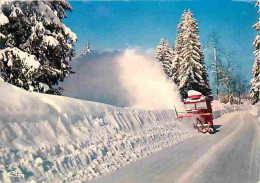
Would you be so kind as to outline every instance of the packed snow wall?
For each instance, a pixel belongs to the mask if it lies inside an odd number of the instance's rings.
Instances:
[[[27,182],[31,181],[42,182],[76,182],[89,180],[95,177],[108,173],[159,150],[165,148],[189,137],[189,132],[185,130],[181,123],[177,122],[175,114],[173,110],[143,110],[120,108],[104,104],[80,100],[59,96],[54,96],[36,93],[31,93],[0,81],[1,92],[0,99],[0,180],[4,182]]]

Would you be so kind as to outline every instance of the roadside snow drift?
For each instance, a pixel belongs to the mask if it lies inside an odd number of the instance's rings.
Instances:
[[[176,117],[173,110],[147,110],[125,109],[99,103],[85,101],[59,96],[53,96],[36,93],[31,93],[0,81],[1,92],[0,99],[0,180],[4,182],[28,182],[32,181],[39,182],[73,182],[86,181],[115,170],[120,167],[128,164],[138,159],[190,137],[190,135],[180,123],[176,121]]]
[[[232,105],[228,103],[227,104],[221,103],[219,102],[221,101],[215,100],[212,103],[213,114],[213,118],[216,119],[220,117],[225,114],[237,111],[241,111],[248,110],[252,109],[253,106],[251,105],[251,101],[247,100],[243,100],[243,105],[235,105],[237,104]]]

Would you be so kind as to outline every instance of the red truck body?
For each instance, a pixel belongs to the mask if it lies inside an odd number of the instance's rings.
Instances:
[[[196,118],[196,122],[194,124],[194,128],[198,129],[201,133],[214,133],[213,118],[212,110],[211,101],[209,97],[205,97],[201,95],[190,95],[188,99],[184,100],[184,104],[186,109],[186,112],[184,113],[180,113],[178,114],[176,110],[176,112],[179,119],[186,118],[190,118],[194,117]]]

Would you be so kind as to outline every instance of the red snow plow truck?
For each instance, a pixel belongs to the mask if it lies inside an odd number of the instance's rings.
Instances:
[[[193,90],[189,90],[191,91],[188,91],[188,98],[184,99],[184,103],[186,111],[187,112],[179,112],[179,114],[176,110],[177,117],[180,119],[186,118],[190,118],[194,117],[196,119],[193,125],[195,129],[202,133],[209,133],[213,134],[214,133],[213,122],[213,117],[211,103],[210,98],[204,96],[199,92]]]

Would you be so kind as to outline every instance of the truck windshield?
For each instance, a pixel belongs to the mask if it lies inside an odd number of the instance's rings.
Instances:
[[[185,107],[187,111],[195,110],[200,109],[207,109],[207,107],[206,102],[199,102],[197,103],[193,103],[185,104]]]
[[[195,110],[195,103],[191,103],[189,104],[185,104],[185,107],[187,111]]]

